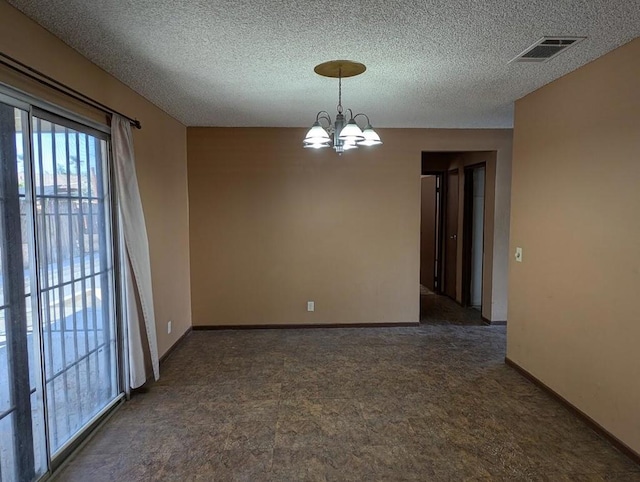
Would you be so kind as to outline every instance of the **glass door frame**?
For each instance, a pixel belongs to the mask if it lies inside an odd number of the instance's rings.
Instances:
[[[24,152],[25,174],[29,176],[29,192],[25,191],[25,196],[31,197],[31,208],[28,214],[28,222],[31,226],[29,243],[34,243],[33,252],[30,256],[34,264],[31,270],[32,284],[38,290],[32,293],[38,308],[34,314],[34,333],[37,325],[38,361],[40,365],[33,368],[38,374],[37,389],[42,389],[46,466],[47,470],[39,480],[46,480],[61,466],[71,453],[77,449],[91,432],[125,399],[126,350],[123,302],[123,289],[120,226],[112,155],[111,132],[109,127],[86,118],[68,110],[37,98],[30,94],[0,82],[0,102],[23,111],[27,112],[27,131],[23,135],[26,139]],[[64,125],[78,129],[82,134],[95,135],[107,142],[107,158],[104,162],[105,183],[109,196],[109,218],[111,238],[107,242],[112,253],[113,275],[110,288],[113,295],[110,301],[114,315],[115,358],[114,363],[117,395],[87,422],[66,442],[52,455],[49,436],[49,420],[46,385],[45,358],[43,336],[40,266],[41,261],[39,236],[44,235],[35,229],[36,216],[33,139],[33,119],[39,114],[43,115],[45,119],[55,123],[57,119]]]
[[[3,310],[9,310],[9,319],[5,318],[7,370],[7,387],[10,393],[8,410],[0,415],[0,420],[13,415],[12,432],[15,441],[18,433],[25,433],[24,442],[16,446],[15,442],[10,448],[13,453],[13,470],[20,476],[34,477],[39,469],[46,469],[48,464],[41,466],[43,460],[40,453],[36,454],[34,444],[36,436],[44,446],[44,453],[48,453],[46,431],[36,434],[33,429],[36,413],[44,428],[44,412],[43,367],[39,324],[33,322],[33,316],[38,316],[40,306],[38,297],[34,290],[37,283],[37,268],[34,250],[29,250],[29,282],[28,295],[25,277],[22,245],[26,242],[35,246],[35,235],[29,212],[28,239],[22,239],[23,233],[20,204],[21,195],[19,186],[17,138],[15,122],[16,110],[27,119],[22,118],[23,175],[31,177],[31,163],[24,163],[25,158],[31,159],[29,105],[0,95],[0,102],[12,112],[13,131],[9,130],[9,135],[13,137],[14,146],[4,149],[15,150],[15,160],[7,159],[3,161],[16,166],[7,170],[8,178],[2,179],[3,206],[2,221],[4,250],[2,276],[9,279],[8,283],[4,280]],[[29,345],[27,297],[32,309],[32,341]],[[29,366],[30,352],[33,352],[34,367]],[[14,217],[13,227],[5,225],[10,217]],[[33,394],[38,402],[38,407],[31,406]],[[25,184],[24,199],[29,195]],[[17,315],[20,327],[13,322]],[[8,201],[18,205],[7,206]]]

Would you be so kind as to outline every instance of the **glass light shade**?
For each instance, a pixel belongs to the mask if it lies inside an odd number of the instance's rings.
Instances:
[[[383,144],[379,136],[373,129],[370,123],[363,132],[364,140],[358,142],[358,145],[365,146],[370,146]]]
[[[353,143],[364,140],[364,136],[362,131],[356,123],[353,117],[342,129],[340,132],[339,139],[348,142]]]
[[[354,142],[346,141],[345,142],[344,140],[343,148],[344,150],[355,149],[359,146]]]
[[[308,132],[303,142],[306,144],[329,143],[330,142],[330,138],[326,130],[322,127],[318,121],[316,121]]]
[[[331,144],[327,141],[328,142],[307,142],[305,141],[303,145],[304,148],[309,148],[318,149],[331,146],[329,145]]]

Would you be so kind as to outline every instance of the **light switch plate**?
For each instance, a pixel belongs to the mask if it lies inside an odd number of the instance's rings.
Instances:
[[[315,304],[314,301],[308,301],[307,304],[307,311],[310,312],[314,312],[315,308]]]
[[[515,260],[518,262],[522,262],[523,255],[522,248],[520,247],[516,247],[515,254]]]

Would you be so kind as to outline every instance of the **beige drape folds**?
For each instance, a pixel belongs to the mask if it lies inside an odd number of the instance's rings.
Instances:
[[[123,241],[122,266],[124,296],[125,334],[128,347],[129,375],[130,388],[136,388],[143,385],[152,372],[155,379],[159,379],[159,366],[150,263],[149,246],[143,210],[137,181],[132,133],[129,120],[114,114],[111,121],[113,161],[116,181],[115,188]]]

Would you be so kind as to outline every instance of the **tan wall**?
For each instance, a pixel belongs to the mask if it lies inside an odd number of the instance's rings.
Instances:
[[[516,103],[511,226],[511,253],[518,246],[523,248],[523,263],[510,262],[508,356],[599,423],[634,450],[640,453],[640,318],[637,301],[640,290],[640,134],[640,83],[640,38],[525,97]]]
[[[267,128],[188,128],[188,139],[192,305],[194,325],[390,322],[417,322],[419,317],[420,185],[421,151],[497,150],[497,164],[511,164],[511,130],[466,130],[380,129],[385,145],[338,156],[331,150],[305,150],[300,143],[307,129]],[[506,264],[507,251],[502,252],[491,260],[491,266]],[[495,236],[508,244],[508,224]],[[316,301],[316,312],[306,313],[306,300]],[[505,270],[493,276],[507,278]]]
[[[137,171],[149,237],[159,352],[163,354],[191,325],[188,229],[188,207],[186,157],[186,128],[174,119],[79,54],[5,2],[0,0],[0,50],[28,65],[114,108],[139,119],[143,126],[143,130],[134,130],[134,139],[137,162]],[[0,72],[0,81],[33,93],[84,115],[105,122],[105,116],[51,92],[3,68]],[[167,320],[173,320],[173,334],[167,335]]]

